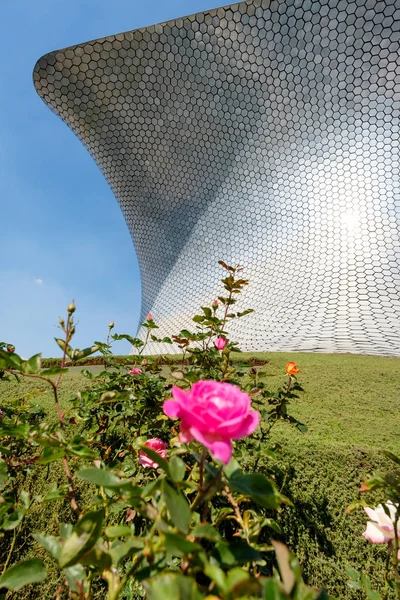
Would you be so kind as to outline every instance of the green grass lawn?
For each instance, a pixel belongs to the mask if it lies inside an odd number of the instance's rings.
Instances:
[[[290,413],[308,426],[308,433],[302,434],[284,423],[276,426],[267,445],[277,441],[282,447],[282,451],[274,465],[267,457],[261,456],[260,469],[266,472],[277,471],[276,475],[283,492],[293,500],[295,508],[283,508],[278,518],[282,528],[282,538],[300,558],[305,575],[310,583],[327,586],[329,592],[336,598],[359,599],[363,596],[348,589],[345,583],[344,566],[349,564],[370,574],[377,581],[383,572],[384,548],[369,545],[361,536],[366,520],[362,512],[348,516],[345,512],[346,506],[359,497],[358,488],[362,480],[374,469],[388,466],[387,460],[381,456],[380,450],[385,449],[400,454],[400,416],[397,407],[400,389],[400,359],[391,357],[302,353],[247,353],[234,356],[239,360],[261,359],[267,361],[267,365],[257,368],[265,374],[263,380],[272,393],[286,380],[285,364],[292,359],[302,371],[297,378],[306,391],[291,404]],[[0,382],[0,407],[9,400],[24,396],[43,407],[51,421],[57,418],[51,390],[39,381],[25,379],[21,382]],[[60,401],[64,411],[69,407],[69,401],[78,390],[90,385],[90,381],[82,376],[79,368],[74,368],[64,376],[60,385]],[[62,472],[43,469],[43,479],[32,485],[50,485],[53,478],[62,478]],[[48,528],[54,527],[59,515],[38,515],[35,527],[39,531],[45,519],[50,519]],[[37,596],[21,591],[15,598],[32,599]],[[244,464],[250,466],[254,456],[244,457]],[[18,559],[24,555],[21,549]],[[48,587],[48,596],[53,598]]]

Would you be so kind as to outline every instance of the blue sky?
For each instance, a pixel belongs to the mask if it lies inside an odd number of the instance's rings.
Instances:
[[[73,297],[76,301],[78,326],[74,346],[83,347],[105,337],[109,320],[115,320],[115,331],[136,334],[140,305],[140,281],[137,260],[127,227],[114,197],[90,156],[71,132],[44,104],[37,95],[32,84],[32,70],[38,58],[49,51],[226,4],[215,0],[112,0],[5,0],[0,7],[1,34],[0,39],[0,166],[0,341],[13,342],[24,357],[41,351],[44,356],[57,356],[61,353],[52,338],[60,333],[56,328],[59,314],[64,316],[66,307]],[[129,345],[121,342],[115,348],[115,353],[129,352]]]

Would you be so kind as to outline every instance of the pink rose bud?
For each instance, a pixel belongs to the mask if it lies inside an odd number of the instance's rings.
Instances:
[[[157,438],[153,438],[146,441],[144,445],[149,448],[150,448],[159,454],[161,458],[167,458],[167,453],[166,449],[168,444]],[[138,460],[139,464],[146,468],[148,467],[156,469],[158,468],[158,464],[149,457],[142,451],[140,451],[139,458]]]
[[[213,303],[212,301],[212,306],[213,308],[217,308],[218,306],[218,300],[216,299],[214,299]]]
[[[134,368],[128,372],[133,375],[137,375],[142,373],[142,370],[140,368],[136,367]]]
[[[148,313],[146,316],[146,320],[148,321],[152,321],[153,319],[153,317],[151,313]]]
[[[195,439],[209,449],[214,458],[228,464],[232,456],[232,445],[231,441],[251,435],[259,424],[260,414],[251,408],[251,400],[248,395],[232,384],[204,380],[194,384],[191,390],[185,391],[175,386],[172,389],[173,400],[167,400],[163,406],[164,413],[172,419],[181,418],[180,429],[180,441],[186,443]]]
[[[226,338],[222,337],[218,337],[214,342],[214,344],[218,350],[222,351],[225,347],[227,342]]]
[[[147,365],[147,360],[145,359],[144,358],[141,362],[142,365]]]

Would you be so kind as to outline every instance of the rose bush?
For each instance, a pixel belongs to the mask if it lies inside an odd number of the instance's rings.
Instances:
[[[237,347],[227,331],[232,320],[247,316],[251,309],[234,312],[237,297],[247,284],[240,267],[219,262],[227,274],[222,281],[225,292],[193,317],[194,331],[183,330],[170,338],[157,339],[154,319],[150,313],[143,324],[145,339],[113,333],[114,323],[110,322],[106,342],[98,341],[83,350],[73,349],[75,303],[68,307],[66,320],[58,321],[64,337],[55,339],[63,354],[61,365],[42,370],[39,354],[27,360],[0,347],[0,369],[5,377],[29,377],[46,384],[53,394],[58,420],[43,421],[43,415],[33,415],[20,408],[0,419],[0,485],[1,489],[0,528],[8,545],[0,587],[14,592],[29,583],[40,582],[47,576],[41,556],[17,563],[14,550],[23,534],[23,521],[48,504],[69,505],[68,522],[62,523],[59,532],[37,531],[33,539],[52,557],[51,573],[58,572],[61,583],[55,594],[80,600],[138,598],[145,596],[151,600],[181,600],[255,598],[310,600],[327,598],[325,592],[311,589],[303,583],[297,562],[284,545],[270,538],[280,531],[273,514],[289,500],[281,494],[273,477],[256,471],[257,459],[245,473],[232,455],[234,442],[239,439],[255,452],[278,420],[289,422],[301,431],[305,426],[288,414],[288,406],[301,388],[290,373],[287,383],[275,395],[268,392],[256,368],[245,373],[233,365],[229,354]],[[105,367],[98,375],[84,369],[88,384],[71,401],[67,410],[59,404],[58,389],[68,359],[73,362],[98,351],[103,355]],[[61,467],[64,479],[45,495],[32,496],[22,487],[28,469],[47,468],[52,462]],[[182,364],[167,376],[157,361],[143,356],[148,340],[177,344],[183,351]],[[137,351],[129,368],[113,360],[111,345],[121,339],[128,340]],[[180,436],[171,419],[180,418]],[[90,486],[90,494],[82,494],[82,486]],[[281,577],[273,566],[277,563]]]

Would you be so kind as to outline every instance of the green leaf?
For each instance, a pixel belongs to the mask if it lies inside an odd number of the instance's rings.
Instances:
[[[194,579],[173,573],[168,573],[144,582],[144,586],[146,591],[146,598],[149,600],[202,600],[203,597],[198,590],[197,585]]]
[[[5,369],[9,367],[16,370],[20,370],[21,365],[22,361],[21,357],[17,354],[8,352],[0,349],[0,369]]]
[[[137,538],[131,538],[123,542],[114,542],[110,552],[112,559],[112,565],[117,566],[121,560],[133,554],[138,552],[143,549],[144,545],[144,541]]]
[[[66,344],[65,340],[63,340],[59,338],[54,338],[56,342],[62,351],[64,352],[64,347],[66,353],[69,358],[72,358],[73,352],[73,351],[72,347],[67,344]]]
[[[75,349],[72,354],[72,360],[77,360],[85,358],[93,354],[99,350],[99,346],[95,345],[91,346],[82,350]]]
[[[43,376],[51,376],[55,375],[64,374],[68,372],[70,370],[67,368],[62,368],[57,366],[53,366],[49,368],[41,371],[40,374]]]
[[[58,561],[59,559],[61,548],[61,544],[59,540],[55,537],[51,535],[45,535],[40,533],[36,533],[32,535],[36,541],[48,552],[50,553],[52,557]]]
[[[207,565],[204,572],[207,577],[208,577],[216,584],[220,591],[224,593],[228,591],[227,579],[223,570],[219,567],[215,565]]]
[[[126,525],[116,525],[114,526],[110,526],[105,529],[105,535],[110,539],[123,536],[128,536],[132,535],[133,531],[132,528]]]
[[[91,511],[85,514],[74,527],[71,536],[65,540],[61,550],[59,562],[61,568],[65,568],[77,563],[80,558],[94,546],[101,534],[104,516],[104,510],[98,511]]]
[[[0,485],[4,485],[7,482],[8,478],[8,468],[6,463],[4,460],[0,460]]]
[[[250,562],[261,561],[261,555],[246,542],[243,540],[239,541],[230,543],[222,542],[216,546],[213,554],[223,566],[230,567],[237,565],[242,565]]]
[[[290,562],[290,552],[288,548],[282,543],[272,539],[272,544],[274,548],[277,560],[282,581],[284,590],[288,595],[291,593],[296,582],[296,577],[294,572],[291,567]]]
[[[202,550],[202,547],[198,544],[190,541],[183,537],[178,534],[170,533],[164,533],[165,542],[165,546],[166,550],[175,556],[184,556],[191,553],[197,552]]]
[[[46,576],[46,571],[43,562],[38,559],[32,559],[18,563],[9,568],[5,572],[0,578],[0,587],[4,587],[13,591],[17,591],[26,585],[43,581]]]
[[[281,594],[279,587],[279,582],[274,579],[270,578],[266,580],[263,591],[263,600],[283,600],[283,596]]]
[[[80,587],[78,584],[82,583],[86,584],[86,573],[84,568],[81,564],[77,564],[70,567],[66,568],[64,572],[67,579],[69,589],[76,593],[81,593]],[[84,590],[86,587],[84,584]]]
[[[112,563],[112,559],[111,554],[107,552],[101,547],[95,545],[94,547],[83,555],[80,560],[81,564],[92,566],[96,566],[101,572],[110,569]]]
[[[220,541],[220,535],[218,531],[214,527],[208,523],[203,523],[205,524],[200,524],[194,527],[192,531],[191,530],[191,535],[197,538],[204,538],[213,541]]]
[[[243,584],[249,581],[250,577],[249,573],[245,571],[242,568],[238,567],[230,570],[227,575],[228,587],[229,591],[233,592],[238,590],[238,588],[242,588]]]
[[[255,502],[264,508],[271,509],[275,509],[279,507],[281,503],[281,497],[274,483],[263,475],[257,473],[247,474],[239,473],[235,472],[233,476],[229,479],[229,483],[232,488],[241,493],[252,498]]]
[[[254,309],[248,309],[242,312],[239,312],[235,315],[240,318],[246,315],[254,312]]]
[[[15,529],[19,526],[23,519],[25,515],[25,511],[22,509],[16,509],[16,510],[6,517],[3,524],[2,529],[6,531],[14,530]]]
[[[38,462],[38,464],[45,465],[58,460],[64,457],[65,455],[65,448],[58,449],[54,450],[53,448],[47,447],[43,450],[42,456]]]
[[[66,484],[58,487],[55,483],[50,490],[45,496],[43,500],[45,501],[43,502],[48,502],[52,501],[66,498],[66,497],[68,493],[68,485]]]
[[[68,446],[68,451],[72,454],[81,458],[89,460],[97,458],[97,454],[87,446],[82,444],[72,444]]]
[[[183,460],[176,456],[172,456],[169,462],[170,473],[171,477],[174,481],[178,482],[183,481],[186,470],[186,466]]]
[[[189,505],[184,495],[170,485],[167,480],[164,480],[162,484],[162,490],[172,523],[182,532],[187,533],[190,525],[192,516]]]
[[[108,488],[114,488],[120,486],[123,481],[111,472],[105,469],[93,468],[88,468],[82,470],[77,473],[77,477],[78,477],[96,485]]]
[[[127,334],[115,334],[111,336],[113,340],[127,340],[134,347],[138,349],[139,349],[144,346],[144,342],[138,338],[134,338],[131,336]]]
[[[205,317],[201,315],[196,315],[191,319],[195,322],[198,323],[202,323],[205,319]]]
[[[360,581],[360,577],[361,577],[360,573],[355,569],[352,567],[348,565],[347,564],[344,568],[345,571],[347,575],[351,580],[356,581]]]
[[[366,591],[366,595],[368,599],[369,600],[382,600],[382,598],[380,594],[376,591],[371,589],[367,590]]]
[[[20,368],[21,372],[25,373],[26,374],[35,374],[39,373],[41,364],[40,360],[41,358],[41,354],[37,354],[33,356],[30,359],[21,361],[21,365]]]

